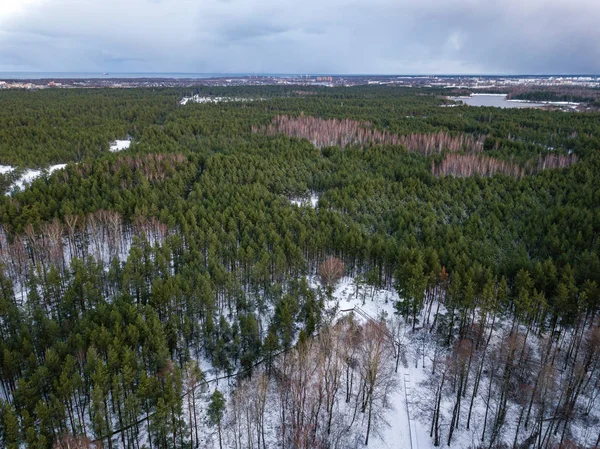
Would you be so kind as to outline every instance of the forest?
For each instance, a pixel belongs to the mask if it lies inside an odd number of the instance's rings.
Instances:
[[[600,90],[592,88],[566,87],[567,86],[539,87],[531,88],[521,86],[512,88],[508,95],[509,98],[537,101],[558,101],[586,103],[597,108],[600,104]]]
[[[78,89],[0,92],[0,165],[13,167],[0,175],[0,447],[48,449],[95,448],[122,449],[199,448],[408,448],[445,446],[461,448],[600,448],[600,113],[454,106],[443,89],[384,86],[335,87],[249,86],[187,89]],[[180,104],[181,98],[195,96],[262,100]],[[40,169],[43,174],[20,189],[13,186],[17,175],[27,169]],[[128,150],[109,152],[112,140],[131,139]],[[52,164],[67,164],[63,169],[43,171]]]

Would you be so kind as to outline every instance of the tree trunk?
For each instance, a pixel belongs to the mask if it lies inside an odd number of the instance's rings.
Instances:
[[[369,438],[371,426],[373,398],[371,394],[369,401],[368,420],[367,430],[365,442],[365,446],[368,445]]]
[[[220,449],[223,449],[222,442],[221,425],[221,421],[219,418],[218,423],[218,429],[219,445]]]

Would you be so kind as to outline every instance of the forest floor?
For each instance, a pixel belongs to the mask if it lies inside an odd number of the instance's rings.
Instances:
[[[428,431],[425,425],[415,418],[414,414],[415,400],[420,394],[419,384],[426,378],[426,370],[421,367],[414,368],[414,359],[409,356],[408,351],[404,351],[399,362],[397,374],[398,380],[398,387],[390,397],[391,409],[388,413],[387,420],[387,426],[369,443],[369,447],[377,449],[412,449],[433,447]],[[386,320],[393,318],[395,310],[394,305],[399,298],[397,292],[389,290],[379,290],[366,286],[359,288],[358,293],[354,278],[344,277],[333,292],[333,302],[338,305],[340,310],[359,308],[375,320],[384,316]],[[405,341],[410,328],[405,326],[406,333],[400,339]],[[345,312],[337,312],[340,317]],[[317,279],[313,279],[313,287]],[[364,319],[357,315],[357,319]]]
[[[394,305],[400,298],[395,290],[378,290],[368,286],[361,286],[358,292],[354,278],[344,277],[333,291],[331,307],[338,307],[337,317],[341,317],[349,309],[358,308],[372,318],[390,320],[394,317],[399,329],[397,337],[404,350],[397,372],[398,387],[390,398],[391,408],[387,415],[387,425],[367,446],[377,449],[435,449],[430,433],[431,417],[430,407],[435,398],[427,382],[432,369],[433,357],[431,346],[423,343],[431,337],[427,330],[418,328],[413,332],[410,324],[396,315]],[[459,448],[474,448],[481,444],[482,426],[485,409],[482,393],[488,388],[487,380],[482,380],[478,397],[473,406],[471,427],[467,430],[465,425],[468,402],[464,405],[465,409],[461,424],[454,432],[451,446]],[[513,404],[508,407],[507,417],[499,439],[512,447],[519,411]],[[572,433],[578,436],[578,441],[585,441],[592,448],[598,431],[591,431],[584,425],[573,423]],[[491,341],[499,344],[503,335],[509,331],[510,321],[503,317],[498,317]],[[451,401],[444,401],[442,411],[447,425],[452,412]],[[441,446],[447,446],[447,428],[441,428]],[[318,288],[318,279],[315,277],[310,279],[312,288]],[[425,308],[419,318],[419,324],[425,321]],[[365,318],[356,313],[357,320],[365,320]],[[440,314],[445,314],[445,308],[441,305]],[[600,404],[594,407],[598,413]],[[536,337],[530,336],[532,344]],[[434,311],[437,306],[437,301],[433,306]]]

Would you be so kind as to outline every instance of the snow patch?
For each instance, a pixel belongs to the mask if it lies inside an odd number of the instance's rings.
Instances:
[[[310,207],[316,210],[320,196],[314,193],[310,193],[312,194],[308,197],[294,197],[290,199],[290,203],[296,206],[301,207]]]
[[[10,188],[11,191],[15,189],[19,190],[23,190],[36,179],[44,173],[45,170],[49,175],[50,174],[57,170],[61,170],[65,168],[67,164],[58,164],[48,167],[46,170],[32,169],[26,169],[18,180],[13,183]]]
[[[26,186],[32,182],[42,174],[42,170],[28,169],[23,172],[23,173],[19,179],[11,186],[12,189],[16,188],[19,190],[23,190]]]
[[[66,164],[55,164],[57,165],[53,165],[48,168],[48,172],[51,173],[57,170],[61,170],[65,168],[68,165]]]
[[[261,98],[256,99],[254,98],[234,97],[206,96],[195,95],[190,97],[185,97],[180,101],[180,105],[185,105],[189,102],[200,103],[213,103],[236,102],[247,102],[249,101],[264,100]]]
[[[131,144],[131,140],[116,140],[110,143],[109,151],[112,152],[118,152],[129,148]]]

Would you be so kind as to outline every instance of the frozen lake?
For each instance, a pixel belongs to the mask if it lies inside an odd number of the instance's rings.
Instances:
[[[514,100],[506,100],[506,95],[502,94],[475,94],[468,97],[450,97],[448,98],[454,101],[461,101],[465,104],[471,106],[499,107],[500,108],[538,108],[546,105],[542,103],[537,103]]]

